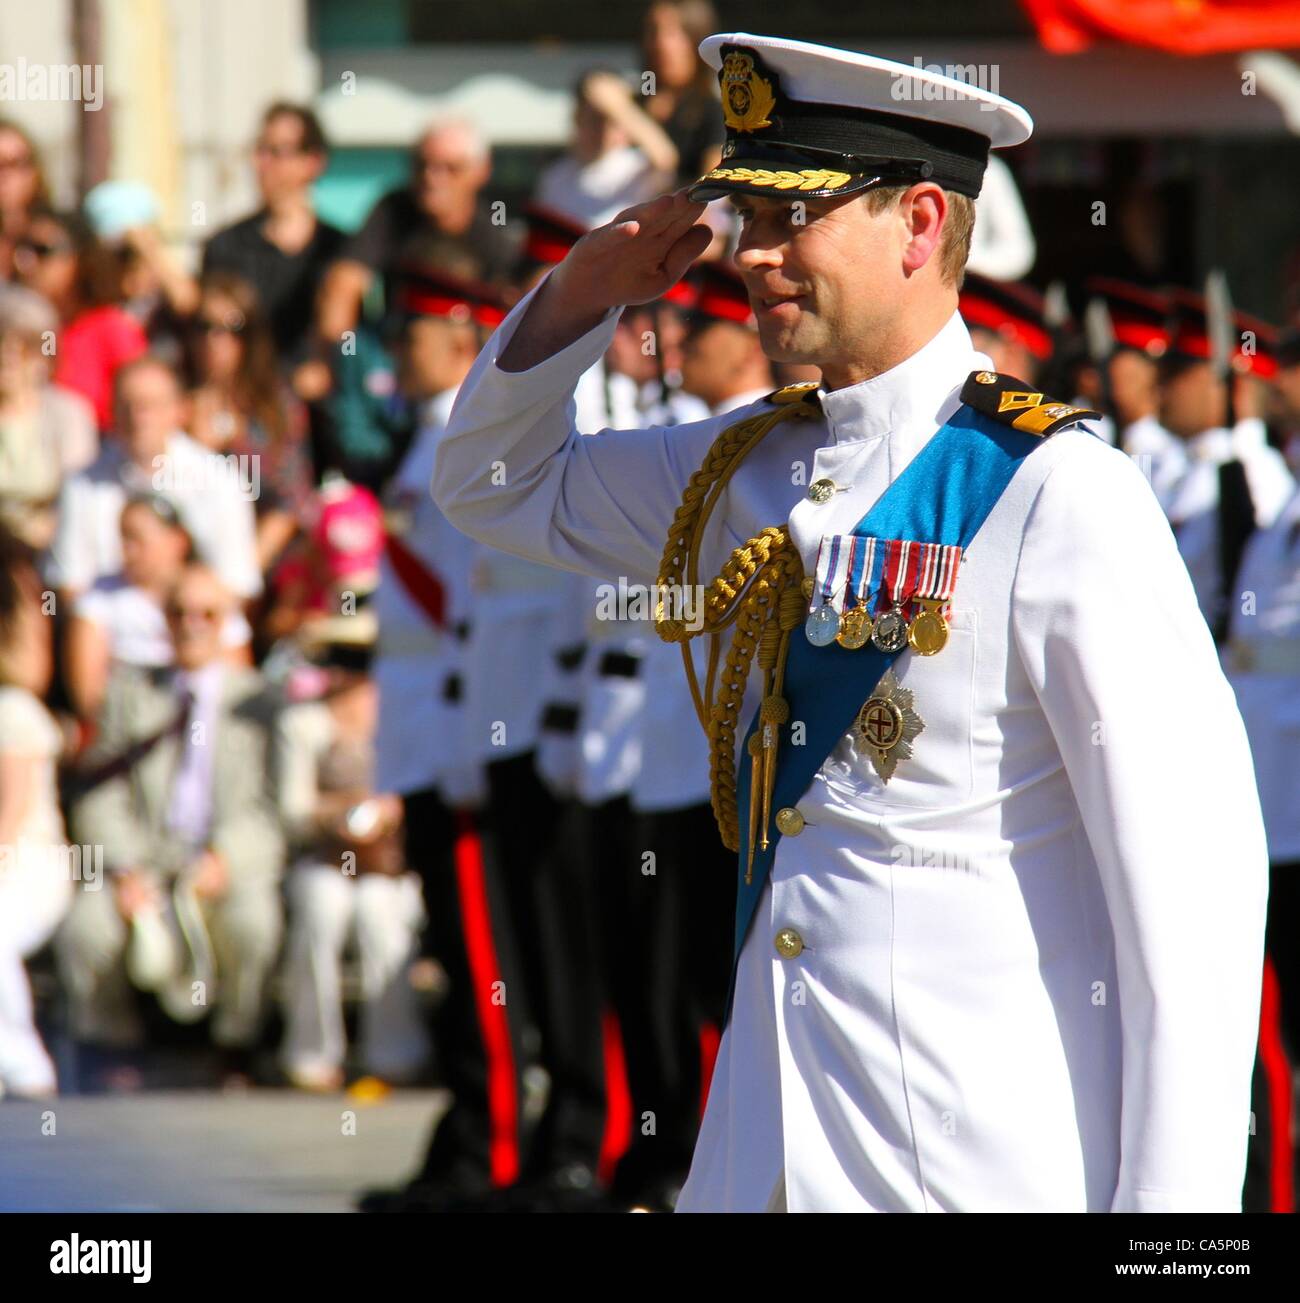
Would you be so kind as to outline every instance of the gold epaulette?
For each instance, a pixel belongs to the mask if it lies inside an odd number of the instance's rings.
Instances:
[[[990,371],[971,372],[961,391],[960,400],[985,415],[1026,433],[1047,437],[1066,427],[1087,419],[1100,419],[1101,413],[1050,399],[1016,378]]]

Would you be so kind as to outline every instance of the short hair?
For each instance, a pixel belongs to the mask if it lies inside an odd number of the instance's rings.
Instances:
[[[266,109],[262,116],[261,125],[264,130],[274,119],[281,117],[292,117],[298,122],[301,130],[301,147],[303,152],[318,155],[328,154],[328,144],[321,124],[315,112],[309,107],[284,100],[277,100]]]
[[[430,138],[450,132],[458,132],[463,136],[467,147],[467,153],[473,162],[486,162],[490,160],[491,150],[487,140],[479,126],[467,117],[459,116],[439,118],[429,124],[420,134],[415,143],[413,151],[417,156],[424,143]]]
[[[126,381],[133,375],[141,371],[158,370],[169,376],[179,394],[183,388],[180,375],[176,367],[166,357],[154,352],[146,352],[120,365],[113,374],[112,387],[114,401],[119,400]]]
[[[948,204],[948,211],[942,233],[938,252],[941,278],[944,283],[960,288],[969,256],[975,219],[975,203],[970,197],[945,189],[944,194]],[[910,188],[910,184],[883,187],[867,191],[865,196],[869,212],[875,215],[892,206]]]

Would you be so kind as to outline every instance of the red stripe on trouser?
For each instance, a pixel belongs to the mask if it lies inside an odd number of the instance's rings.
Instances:
[[[1265,954],[1260,1021],[1259,1055],[1265,1076],[1269,1113],[1269,1166],[1271,1211],[1289,1213],[1295,1211],[1295,1196],[1293,1176],[1292,1107],[1292,1074],[1282,1041],[1280,1022],[1280,988],[1271,957]]]
[[[598,1162],[598,1175],[606,1184],[611,1181],[618,1162],[630,1146],[632,1122],[632,1103],[627,1079],[625,1055],[623,1051],[620,1026],[615,1014],[607,1009],[602,1021],[606,1102],[605,1124]]]
[[[458,812],[454,856],[466,954],[486,1061],[489,1128],[489,1161],[493,1185],[506,1186],[518,1179],[520,1162],[518,1134],[519,1104],[510,1031],[505,1005],[495,998],[499,990],[509,999],[500,973],[491,924],[480,838],[468,813]]]
[[[720,1032],[716,1024],[707,1020],[701,1023],[699,1030],[700,1058],[700,1083],[699,1112],[702,1120],[706,1107],[711,1081],[720,1044]]]

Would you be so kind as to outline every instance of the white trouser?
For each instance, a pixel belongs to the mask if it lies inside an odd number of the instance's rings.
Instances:
[[[286,1029],[280,1057],[287,1071],[309,1072],[336,1070],[343,1062],[346,1046],[340,982],[341,961],[348,938],[355,932],[360,957],[362,994],[359,1022],[361,1059],[368,1071],[397,1082],[410,1077],[423,1065],[430,1045],[408,974],[424,915],[419,878],[410,873],[393,877],[378,874],[344,875],[337,866],[306,864],[293,869],[288,878],[289,917],[286,962]]]
[[[71,902],[72,886],[69,875],[38,848],[16,848],[0,870],[0,1086],[15,1093],[42,1094],[56,1090],[56,1071],[34,1025],[30,986],[23,962],[50,938]]]

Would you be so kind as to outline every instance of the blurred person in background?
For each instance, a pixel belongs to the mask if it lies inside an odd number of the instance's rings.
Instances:
[[[1225,639],[1242,551],[1253,530],[1269,528],[1290,496],[1295,483],[1279,452],[1261,441],[1237,440],[1233,427],[1234,399],[1251,364],[1238,342],[1226,375],[1212,359],[1206,301],[1201,296],[1186,291],[1174,294],[1170,343],[1160,362],[1161,385],[1160,424],[1183,442],[1189,468],[1169,498],[1168,513],[1201,610],[1220,644]]]
[[[17,241],[24,236],[33,211],[49,205],[48,189],[37,151],[27,131],[15,122],[0,119],[0,282],[13,276],[13,257]]]
[[[119,574],[122,566],[121,511],[128,497],[136,493],[162,490],[174,501],[202,559],[210,561],[239,598],[256,597],[263,585],[257,560],[253,505],[234,468],[222,458],[208,452],[181,430],[183,406],[179,380],[171,366],[148,354],[124,366],[115,379],[118,436],[104,442],[95,463],[65,481],[59,503],[59,524],[45,574],[53,587],[74,598],[89,588],[99,576]]]
[[[256,287],[273,335],[280,365],[290,370],[308,359],[311,349],[315,295],[327,268],[341,252],[346,236],[317,215],[312,188],[326,167],[328,148],[319,120],[309,107],[278,100],[266,109],[252,153],[255,178],[262,205],[256,212],[216,233],[203,249],[202,271],[205,278],[218,271],[233,273]]]
[[[653,75],[653,90],[645,96],[645,111],[663,128],[677,152],[675,186],[686,184],[714,167],[720,159],[724,133],[719,117],[716,78],[697,52],[700,41],[717,29],[714,7],[708,0],[655,0],[645,10],[641,40],[644,69]]]
[[[428,1057],[429,1041],[408,972],[416,953],[423,915],[420,879],[408,869],[402,843],[403,804],[399,795],[376,792],[374,780],[378,695],[369,667],[378,628],[372,610],[311,621],[299,634],[324,679],[322,696],[288,705],[278,717],[273,754],[278,808],[294,857],[287,881],[285,1034],[279,1055],[291,1083],[307,1090],[333,1090],[343,1086],[346,1045],[340,970],[345,947],[355,935],[361,966],[359,1060],[365,1071],[387,1082],[411,1082]]]
[[[1293,473],[1300,476],[1300,329],[1286,331],[1280,338],[1277,353],[1278,368],[1275,383],[1275,413],[1280,432],[1279,445]]]
[[[575,85],[574,131],[567,152],[541,171],[534,192],[535,202],[588,228],[606,223],[624,208],[651,198],[670,188],[678,169],[677,148],[619,75],[610,70],[596,69],[586,72]]]
[[[969,330],[974,347],[989,357],[996,371],[1022,380],[1031,387],[1038,385],[1042,374],[1052,358],[1054,342],[1046,317],[1044,297],[1030,286],[994,280],[971,271],[969,265],[959,291],[959,311]]]
[[[42,947],[55,930],[72,900],[72,861],[68,849],[56,788],[56,764],[63,746],[60,730],[42,702],[52,679],[51,620],[41,612],[39,579],[24,545],[0,525],[0,1094],[31,1098],[54,1095],[57,1088],[55,1068],[34,1024],[31,993],[23,961]]]
[[[321,486],[311,495],[304,516],[304,527],[270,576],[271,602],[258,624],[258,635],[265,647],[295,637],[303,625],[320,617],[350,613],[373,593],[378,581],[380,559],[384,544],[381,507],[373,493],[334,472],[328,472]]]
[[[200,286],[197,310],[188,323],[189,433],[202,447],[216,453],[257,458],[260,489],[256,500],[258,566],[265,573],[297,532],[313,483],[305,409],[278,372],[274,341],[255,287],[241,276],[225,271],[206,272]]]
[[[14,265],[18,280],[47,299],[58,313],[60,324],[54,374],[54,381],[83,395],[93,406],[101,433],[111,426],[113,381],[118,368],[147,351],[146,331],[125,308],[124,267],[121,259],[95,237],[89,225],[77,215],[59,215],[47,209],[35,210],[14,251]]]
[[[52,383],[49,374],[59,321],[52,307],[37,293],[19,286],[0,283],[0,519],[35,550],[45,549],[52,540],[56,524],[55,508],[63,479],[91,464],[99,451],[94,410],[82,396]]]
[[[193,556],[193,543],[173,503],[165,495],[149,493],[129,497],[121,512],[122,566],[120,573],[100,576],[76,601],[64,641],[63,656],[65,689],[80,720],[94,721],[99,713],[110,676],[118,666],[167,667],[174,663],[174,650],[164,611],[165,598]],[[221,644],[232,664],[251,664],[251,628],[241,612],[233,608],[222,625]]]
[[[251,668],[230,666],[223,656],[222,630],[233,609],[232,597],[213,569],[191,563],[169,592],[165,609],[176,655],[173,668],[123,667],[110,679],[95,744],[87,754],[88,785],[70,814],[79,840],[102,847],[109,880],[101,890],[79,890],[58,940],[59,961],[71,1007],[72,1034],[87,1045],[123,1049],[138,1046],[143,1028],[132,986],[157,992],[173,1017],[188,1017],[185,1004],[212,1015],[211,1033],[232,1077],[246,1073],[261,1028],[267,978],[277,955],[281,931],[282,837],[271,794],[268,758],[274,702],[262,677]],[[173,913],[181,916],[191,957],[206,952],[212,967],[196,967],[194,982],[157,939]]]
[[[390,297],[394,272],[411,257],[412,243],[437,235],[462,245],[481,263],[483,278],[498,284],[507,284],[516,255],[516,239],[509,227],[494,222],[490,207],[479,197],[491,174],[491,151],[477,128],[462,120],[448,120],[430,127],[416,143],[411,156],[412,175],[408,184],[381,197],[359,231],[349,239],[324,278],[318,302],[317,332],[326,355],[336,352],[344,332],[357,327],[363,301],[378,276]]]
[[[184,321],[195,309],[198,291],[193,277],[170,255],[159,229],[162,208],[150,187],[138,182],[116,180],[101,182],[86,194],[81,211],[100,245],[106,263],[116,263],[120,276],[122,306],[143,327],[150,349],[174,363],[179,361]]]

